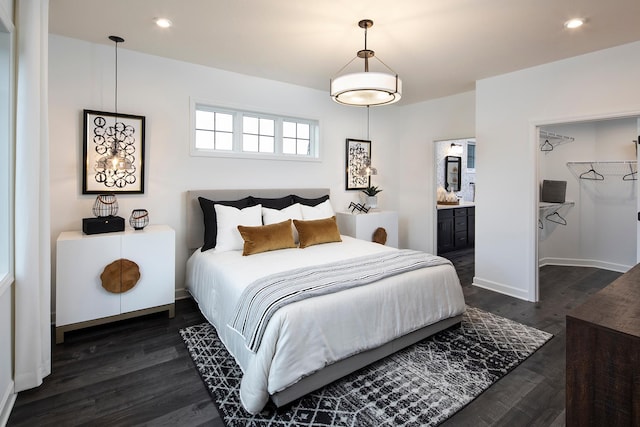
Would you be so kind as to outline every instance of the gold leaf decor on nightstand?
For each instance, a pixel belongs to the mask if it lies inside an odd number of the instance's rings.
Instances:
[[[107,265],[100,276],[102,283],[102,287],[109,292],[114,293],[123,293],[128,291],[134,287],[140,278],[140,272],[139,267],[135,262],[122,258]]]
[[[374,231],[372,241],[380,244],[385,245],[387,240],[387,233],[385,229],[381,227],[379,227]]]

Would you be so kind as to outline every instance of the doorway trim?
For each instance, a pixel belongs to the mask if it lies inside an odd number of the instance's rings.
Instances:
[[[531,239],[530,251],[535,255],[531,261],[530,267],[535,279],[530,281],[532,288],[528,289],[528,293],[532,298],[533,302],[539,302],[539,278],[538,227],[537,220],[538,216],[539,194],[538,188],[540,176],[540,164],[537,150],[538,146],[540,128],[546,126],[566,124],[575,124],[614,119],[640,119],[640,110],[630,110],[617,112],[577,116],[556,117],[544,119],[533,119],[529,120],[529,150],[535,153],[534,160],[535,164],[531,187],[534,195],[534,203],[532,207],[534,209],[530,226],[533,231],[535,238]]]

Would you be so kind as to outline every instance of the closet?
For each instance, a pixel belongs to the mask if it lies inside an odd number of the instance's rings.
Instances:
[[[541,187],[544,180],[560,182],[566,181],[565,199],[546,203],[540,194],[538,211],[538,265],[565,265],[597,267],[615,271],[625,272],[636,264],[638,210],[637,205],[638,182],[637,165],[637,143],[639,131],[639,120],[635,118],[624,118],[597,121],[544,126],[539,129],[540,133],[538,156],[539,175]]]

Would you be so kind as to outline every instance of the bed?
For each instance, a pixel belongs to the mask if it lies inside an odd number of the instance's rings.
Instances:
[[[340,241],[311,245],[302,249],[291,247],[243,256],[241,250],[220,251],[216,248],[203,251],[204,220],[198,197],[213,201],[239,200],[251,196],[262,198],[277,198],[293,194],[310,203],[329,193],[329,189],[281,189],[277,190],[213,190],[191,191],[187,192],[188,246],[194,250],[187,263],[186,285],[206,319],[215,327],[221,340],[244,372],[239,399],[249,413],[258,413],[270,399],[279,407],[371,363],[442,330],[460,323],[465,304],[458,277],[452,265],[446,262],[425,268],[417,268],[393,275],[383,276],[373,282],[296,301],[277,309],[264,324],[259,345],[252,348],[233,322],[239,303],[248,288],[262,278],[305,271],[332,270],[335,264],[359,263],[366,259],[390,259],[400,255],[399,250],[375,243],[340,236]]]

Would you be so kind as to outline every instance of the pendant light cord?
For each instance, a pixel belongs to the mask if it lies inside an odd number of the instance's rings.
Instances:
[[[364,32],[364,50],[367,51],[368,51],[367,46],[367,31],[368,27],[366,26],[365,25]],[[364,59],[365,63],[365,72],[369,72],[369,57],[367,54]]]
[[[370,133],[369,135],[370,129],[370,106],[368,105],[366,106],[367,112],[367,140],[370,140]]]
[[[116,130],[118,122],[118,43],[125,41],[122,37],[112,35],[108,37],[108,38],[115,43],[115,91],[114,95],[115,105],[115,115],[114,132],[113,139],[112,156],[119,155],[119,146],[118,135]]]
[[[112,35],[108,37],[108,38],[115,43],[115,100],[115,111],[116,117],[118,112],[118,43],[124,42],[124,39],[121,37]]]
[[[116,40],[115,47],[115,113],[117,117],[118,109],[118,47],[118,43]]]

